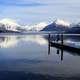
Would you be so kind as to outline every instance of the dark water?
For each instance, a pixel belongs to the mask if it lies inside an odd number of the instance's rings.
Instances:
[[[61,51],[58,49],[54,47],[51,47],[50,49],[50,53],[48,53],[48,40],[43,36],[47,36],[47,33],[46,35],[40,34],[42,35],[31,35],[31,34],[29,35],[0,35],[0,80],[54,80],[52,79],[57,80],[59,79],[63,80],[64,78],[72,80],[77,79],[79,79],[80,75],[80,55],[76,55],[78,54],[76,52],[74,56],[74,53],[72,52],[63,51],[63,56],[61,60]],[[80,43],[79,39],[78,41],[70,39],[66,39],[65,41],[64,39],[64,43],[76,46],[79,48],[80,48]]]

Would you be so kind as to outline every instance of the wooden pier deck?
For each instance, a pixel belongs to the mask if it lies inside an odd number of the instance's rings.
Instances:
[[[64,35],[63,34],[57,35],[57,40],[58,41],[54,42],[50,40],[51,36],[49,33],[48,39],[49,47],[55,47],[61,49],[63,51],[73,52],[75,55],[77,52],[77,55],[80,55],[80,48],[74,47],[76,46],[71,46],[64,43]],[[60,43],[58,42],[60,39],[61,42]],[[50,50],[49,49],[49,51],[50,51]]]
[[[50,42],[50,46],[53,47],[54,47],[65,50],[70,52],[79,53],[80,55],[80,48],[73,47],[69,45],[59,43],[55,42]]]

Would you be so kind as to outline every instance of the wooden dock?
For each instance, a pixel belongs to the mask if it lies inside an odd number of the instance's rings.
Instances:
[[[66,51],[71,52],[75,55],[75,54],[80,55],[80,48],[74,47],[76,46],[72,46],[65,44],[64,43],[64,35],[63,34],[57,35],[57,41],[54,42],[50,40],[50,36],[51,37],[49,33],[48,40],[49,47],[55,47],[62,50],[62,51]],[[58,40],[62,41],[59,43]],[[49,51],[50,51],[50,50],[49,49]]]
[[[80,56],[80,48],[73,47],[68,45],[62,44],[55,42],[50,42],[50,46],[53,47],[60,48],[58,49],[63,49],[63,50],[75,53],[78,53]]]
[[[59,34],[55,36],[57,37],[56,41],[51,41],[51,35],[49,33],[48,38],[48,55],[50,55],[50,47],[52,47],[57,48],[57,52],[55,53],[60,54],[61,54],[61,61],[63,61],[63,55],[64,51],[66,51],[73,55],[77,55],[80,56],[80,48],[74,47],[76,46],[69,45],[64,43],[64,35],[63,34]]]

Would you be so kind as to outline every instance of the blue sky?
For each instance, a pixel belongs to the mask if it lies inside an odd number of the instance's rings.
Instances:
[[[40,22],[47,22],[45,21],[49,22],[53,22],[55,19],[59,18],[60,19],[66,20],[72,22],[80,22],[80,0],[0,0],[0,19],[7,18],[14,19],[16,21],[20,24],[25,25],[30,24],[34,24]]]

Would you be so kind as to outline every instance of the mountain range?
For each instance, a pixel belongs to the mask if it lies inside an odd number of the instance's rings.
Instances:
[[[0,20],[0,32],[22,32],[35,31],[39,32],[42,31],[55,31],[61,33],[59,32],[73,33],[80,33],[80,23],[74,24],[71,23],[63,20],[57,19],[51,23],[49,24],[45,22],[40,22],[42,23],[32,25],[22,26],[18,24],[13,20],[9,19],[5,18],[7,19],[4,19]]]

